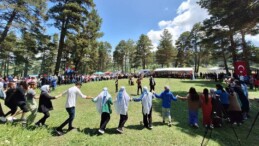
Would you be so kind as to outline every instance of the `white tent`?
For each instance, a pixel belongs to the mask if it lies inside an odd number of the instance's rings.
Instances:
[[[194,72],[193,68],[158,68],[153,71],[155,72],[171,72],[175,73],[182,72],[189,72],[190,73],[191,71],[192,75],[192,78],[195,79]]]
[[[221,72],[226,73],[225,69],[222,67],[211,67],[213,68],[208,68],[208,70],[207,71],[211,73],[223,73]]]
[[[222,73],[226,73],[226,70],[222,67],[211,67],[213,68],[208,68],[207,72],[210,73],[216,73],[217,74],[217,78],[218,78],[218,74]]]

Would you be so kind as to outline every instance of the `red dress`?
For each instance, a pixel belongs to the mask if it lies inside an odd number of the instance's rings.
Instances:
[[[205,97],[202,93],[201,98],[202,109],[203,117],[203,123],[204,127],[205,125],[209,125],[208,126],[212,124],[212,119],[211,115],[212,111],[212,101],[211,103],[212,99],[210,95],[209,94],[208,101],[206,104]]]

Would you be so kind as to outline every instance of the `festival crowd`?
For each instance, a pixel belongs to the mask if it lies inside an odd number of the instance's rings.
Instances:
[[[128,110],[130,101],[141,102],[142,104],[143,121],[144,127],[152,129],[152,101],[155,97],[161,100],[162,116],[162,122],[171,126],[173,120],[171,117],[171,102],[180,99],[188,102],[188,116],[189,125],[195,128],[199,128],[198,121],[198,112],[201,107],[203,120],[202,125],[208,128],[221,127],[224,121],[234,125],[241,125],[249,116],[250,105],[248,96],[248,87],[244,81],[231,78],[226,80],[227,86],[225,89],[220,83],[215,85],[216,90],[204,88],[200,95],[193,86],[190,88],[188,94],[185,96],[174,95],[169,86],[164,86],[164,90],[159,94],[155,93],[155,79],[151,76],[149,80],[150,90],[146,86],[142,87],[141,82],[143,78],[139,77],[136,82],[137,86],[137,94],[141,93],[138,98],[131,98],[127,92],[125,87],[123,86],[118,90],[118,78],[115,79],[115,85],[118,91],[115,100],[113,102],[111,95],[106,87],[102,90],[100,94],[94,98],[83,94],[80,90],[82,83],[82,78],[79,76],[72,82],[76,84],[59,95],[54,96],[50,96],[51,86],[54,90],[59,80],[57,76],[52,76],[50,80],[46,76],[40,79],[40,87],[41,92],[39,96],[36,96],[35,90],[38,85],[36,78],[31,78],[19,82],[14,79],[10,79],[7,83],[5,79],[0,79],[0,97],[4,102],[1,101],[0,108],[0,120],[3,122],[19,120],[25,127],[34,123],[36,127],[46,126],[46,120],[51,116],[49,111],[53,110],[52,100],[57,99],[62,96],[66,96],[66,110],[68,114],[68,118],[55,130],[58,135],[63,135],[64,133],[63,128],[68,124],[68,131],[75,129],[73,126],[73,121],[75,117],[76,98],[79,97],[92,100],[96,105],[97,110],[100,115],[100,127],[98,131],[101,135],[105,133],[106,126],[110,120],[110,114],[112,113],[111,106],[115,104],[116,113],[120,115],[120,118],[117,130],[120,134],[124,132],[124,126],[128,119]],[[39,121],[35,122],[35,119],[38,114],[42,112],[43,116]],[[3,113],[2,104],[8,107],[10,111]],[[21,113],[21,119],[14,118]],[[132,79],[130,79],[128,84],[132,84]],[[39,97],[39,103],[35,102]],[[52,83],[54,79],[57,83]]]

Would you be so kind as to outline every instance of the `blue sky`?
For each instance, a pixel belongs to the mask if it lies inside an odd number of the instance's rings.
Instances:
[[[104,33],[102,40],[110,42],[114,47],[118,44],[120,40],[125,40],[130,39],[137,40],[141,34],[146,34],[152,29],[158,29],[158,22],[165,19],[169,20],[176,16],[177,7],[178,8],[182,1],[183,0],[95,0],[96,6],[99,14],[103,20],[102,29],[101,29]]]
[[[141,34],[146,34],[151,40],[155,49],[159,43],[160,37],[164,29],[168,29],[173,36],[173,44],[183,31],[190,31],[192,27],[195,23],[200,22],[209,17],[208,13],[205,9],[201,9],[199,5],[198,6],[196,2],[199,0],[94,0],[97,9],[99,14],[103,21],[101,30],[105,35],[99,40],[108,42],[112,45],[113,49],[116,47],[121,40],[126,40],[131,39],[137,41]],[[259,47],[259,35],[253,37],[251,36],[247,36],[247,40],[250,40]],[[60,32],[55,29],[51,28],[47,30],[47,33],[51,34]]]

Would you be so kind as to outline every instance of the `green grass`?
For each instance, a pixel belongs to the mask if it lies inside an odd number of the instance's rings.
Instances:
[[[158,145],[162,146],[169,145],[177,145],[196,146],[200,145],[204,134],[204,129],[201,125],[202,118],[199,112],[199,129],[194,129],[188,126],[187,119],[187,102],[179,100],[172,103],[172,116],[174,120],[172,128],[161,124],[161,100],[157,99],[153,100],[153,130],[143,129],[139,122],[142,120],[141,104],[137,102],[131,102],[129,106],[129,118],[125,125],[125,134],[117,134],[116,130],[119,120],[119,116],[115,113],[114,106],[110,122],[108,123],[106,133],[100,136],[96,134],[99,127],[100,119],[100,115],[97,113],[95,105],[92,101],[79,98],[78,97],[76,109],[76,117],[72,125],[81,129],[78,131],[72,131],[62,136],[58,137],[53,134],[53,129],[61,124],[68,116],[65,107],[65,103],[66,97],[62,97],[56,100],[53,100],[54,110],[50,113],[51,115],[45,124],[49,124],[49,128],[34,128],[32,127],[24,128],[19,124],[15,125],[9,124],[0,124],[0,145],[24,145],[28,146],[33,145],[43,145],[48,146],[55,145]],[[169,85],[176,96],[178,94],[183,96],[186,95],[190,87],[195,87],[199,93],[206,87],[209,88],[215,88],[215,83],[210,81],[202,80],[197,80],[161,79],[156,79],[157,85],[156,90],[159,94],[163,89],[164,85]],[[246,136],[255,116],[259,110],[258,103],[252,100],[251,101],[252,105],[251,110],[251,114],[252,118],[248,120],[240,127],[234,127],[241,141],[242,145],[254,146],[258,145],[259,126],[259,121],[258,119],[248,140],[245,139]],[[225,124],[222,128],[217,128],[213,130],[211,139],[209,141],[206,139],[207,144],[211,146],[216,146],[220,145],[233,146],[238,145],[235,135],[229,125]],[[81,90],[84,94],[92,96],[97,96],[103,87],[107,87],[114,100],[116,96],[115,91],[114,79],[110,81],[105,81],[88,83],[83,85]],[[136,86],[128,86],[128,80],[119,80],[119,86],[124,85],[128,93],[132,96],[136,96]],[[74,85],[65,85],[57,88],[58,89],[50,94],[56,95]],[[250,97],[253,98],[257,96],[259,91],[250,91]],[[143,85],[148,86],[148,80],[146,77],[143,81]],[[43,115],[39,113],[36,120],[42,117]],[[3,111],[7,112],[6,107]]]

